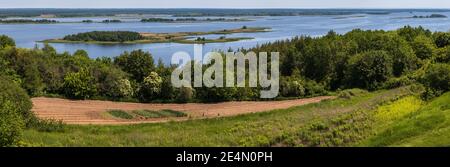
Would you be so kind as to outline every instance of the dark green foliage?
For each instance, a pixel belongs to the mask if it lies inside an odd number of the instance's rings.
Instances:
[[[151,72],[150,75],[145,78],[141,84],[139,88],[139,96],[141,100],[145,101],[149,101],[155,99],[159,97],[161,93],[162,82],[163,82],[161,77],[155,72]]]
[[[63,88],[66,96],[70,98],[81,99],[86,99],[92,97],[97,93],[96,91],[96,87],[94,77],[92,77],[90,72],[86,69],[82,69],[78,72],[74,73],[75,72],[69,73],[64,77],[64,83]]]
[[[10,80],[8,77],[0,76],[0,139],[0,146],[8,146],[17,145],[20,140],[21,130],[25,128],[26,124],[35,118],[34,114],[30,111],[32,106],[30,99],[24,90],[20,88],[17,84]]]
[[[183,117],[187,116],[187,114],[182,112],[171,110],[162,110],[158,112],[158,113],[164,117]]]
[[[156,111],[146,110],[136,110],[134,111],[133,112],[133,113],[139,116],[141,116],[147,119],[150,118],[160,118],[163,116]]]
[[[143,50],[135,50],[137,51],[133,51],[130,53],[126,52],[119,56],[114,59],[114,64],[118,65],[122,70],[131,74],[133,79],[139,82],[143,81],[144,77],[146,77],[155,69],[154,62],[153,58],[150,53],[142,51]]]
[[[450,65],[448,64],[433,64],[426,70],[425,74],[421,80],[421,82],[425,85],[426,89],[426,91],[423,95],[425,99],[429,99],[441,95],[441,94],[450,90]]]
[[[6,24],[10,24],[15,23],[13,24],[20,23],[18,24],[25,23],[29,23],[44,24],[53,23],[57,23],[59,22],[55,20],[41,19],[37,20],[25,19],[9,19],[1,20],[0,18],[0,23]]]
[[[108,113],[114,117],[124,119],[132,119],[134,118],[133,115],[130,114],[124,111],[120,110],[111,110],[106,112],[108,112]]]
[[[412,46],[414,50],[417,57],[421,59],[428,59],[432,57],[435,50],[435,46],[431,39],[425,36],[417,36],[412,43]]]
[[[390,56],[384,51],[369,51],[355,56],[350,59],[348,63],[348,67],[346,71],[347,77],[348,77],[347,82],[348,80],[349,87],[356,87],[360,88],[373,90],[378,88],[381,84],[389,79],[393,75],[392,70],[393,62]]]
[[[178,102],[185,103],[191,101],[194,97],[194,93],[195,93],[193,88],[189,87],[182,87],[178,90],[179,92],[176,98],[177,103]]]
[[[8,46],[15,46],[15,41],[9,37],[5,35],[0,35],[0,49],[4,48]]]
[[[448,33],[441,32],[437,32],[433,35],[434,39],[435,45],[440,48],[448,46],[450,43],[450,34]]]
[[[150,110],[136,110],[131,113],[133,113],[137,115],[141,116],[147,119],[150,118],[160,118],[177,117],[185,117],[188,115],[182,112],[171,110],[152,111]]]
[[[94,41],[115,42],[119,42],[132,41],[141,40],[145,38],[136,32],[124,31],[94,31],[92,32],[88,32],[65,36],[63,39],[65,40],[72,41]]]
[[[430,30],[427,30],[420,26],[418,27],[417,27],[406,26],[398,30],[397,31],[400,36],[404,38],[409,42],[411,42],[418,36],[422,35],[428,37],[430,37],[432,33]]]

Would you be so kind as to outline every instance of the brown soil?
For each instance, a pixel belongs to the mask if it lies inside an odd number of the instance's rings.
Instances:
[[[283,109],[307,104],[320,102],[321,100],[335,98],[330,96],[321,96],[323,97],[318,97],[303,99],[279,101],[256,102],[252,101],[238,102],[228,102],[209,104],[196,103],[180,104],[159,104],[155,103],[147,104],[137,103],[117,102],[93,100],[85,100],[79,101],[55,98],[47,98],[41,97],[32,99],[34,106],[32,110],[36,113],[38,117],[45,119],[50,119],[61,120],[68,124],[101,124],[106,125],[125,124],[148,123],[152,123],[172,121],[180,121],[192,119],[214,118],[218,117],[233,116],[243,114],[261,112],[279,109]],[[169,109],[187,113],[190,116],[182,118],[168,118],[146,119],[141,119],[137,118],[132,120],[125,120],[111,117],[106,111],[116,109],[128,111],[147,109],[148,110],[156,110]]]

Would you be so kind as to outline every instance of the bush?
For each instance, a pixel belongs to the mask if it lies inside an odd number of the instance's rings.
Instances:
[[[162,78],[155,72],[151,72],[149,76],[146,77],[142,83],[140,89],[139,87],[140,97],[143,100],[151,100],[157,98],[161,92],[162,80]]]
[[[423,83],[426,88],[426,91],[424,95],[425,99],[429,99],[441,95],[441,94],[450,90],[450,65],[446,64],[432,64],[426,71],[422,79],[421,78],[421,83]]]
[[[391,57],[384,51],[370,51],[360,54],[356,55],[349,60],[347,70],[346,68],[347,80],[347,84],[349,84],[349,87],[355,87],[372,90],[376,89],[380,86],[391,77],[393,76],[393,61]]]
[[[63,88],[66,96],[70,98],[81,99],[86,99],[91,97],[95,95],[96,91],[96,89],[94,79],[91,75],[89,71],[85,69],[81,69],[79,72],[75,73],[69,73],[64,77],[64,81]]]
[[[137,51],[133,51],[130,53],[126,52],[118,57],[115,58],[114,63],[119,66],[122,70],[132,75],[132,78],[137,81],[140,82],[149,74],[155,69],[154,62],[153,58],[150,53],[146,52],[144,52],[141,50],[135,50]]]
[[[2,49],[8,46],[15,46],[15,41],[11,38],[5,35],[0,35],[0,49]]]
[[[441,32],[437,32],[433,35],[434,37],[434,38],[436,46],[442,48],[440,47],[445,47],[450,44],[450,35],[449,33]]]
[[[178,103],[179,102],[184,103],[188,102],[192,100],[194,96],[194,90],[190,87],[181,87],[179,90],[179,92],[176,99]]]
[[[417,57],[421,59],[428,59],[432,57],[435,49],[434,43],[431,40],[431,39],[424,36],[419,36],[415,38],[412,44],[411,44],[414,50]]]
[[[5,77],[0,77],[0,139],[0,146],[13,146],[19,143],[22,131],[25,127],[28,121],[35,118],[32,112],[30,111],[32,106],[31,102],[28,96],[23,89],[22,89],[12,81]]]
[[[303,85],[303,82],[299,79],[297,79],[289,77],[290,78],[282,79],[282,80],[280,84],[281,94],[282,96],[287,97],[300,97],[305,96],[305,89]]]

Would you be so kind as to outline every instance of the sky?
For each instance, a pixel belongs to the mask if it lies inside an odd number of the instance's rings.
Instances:
[[[450,8],[450,0],[0,0],[0,8]]]

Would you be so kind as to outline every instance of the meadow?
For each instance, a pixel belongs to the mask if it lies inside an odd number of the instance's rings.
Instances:
[[[65,125],[64,130],[54,131],[41,131],[34,129],[24,130],[23,142],[30,146],[159,146],[278,146],[355,146],[365,139],[369,140],[371,126],[363,126],[374,111],[381,110],[383,115],[389,114],[385,111],[397,107],[397,103],[405,103],[402,99],[406,98],[406,104],[410,98],[416,96],[409,86],[390,90],[383,90],[369,93],[367,92],[355,93],[350,97],[346,96],[333,100],[328,100],[318,103],[260,113],[243,115],[232,117],[201,120],[193,120],[182,122],[174,122],[150,124],[110,126],[82,125]],[[361,112],[367,114],[365,119],[356,119],[364,116],[353,117]],[[299,136],[301,132],[307,133],[313,137],[307,138]],[[341,122],[339,126],[329,123],[334,121]],[[324,136],[328,134],[342,134],[340,135]],[[399,105],[400,108],[408,105]]]

